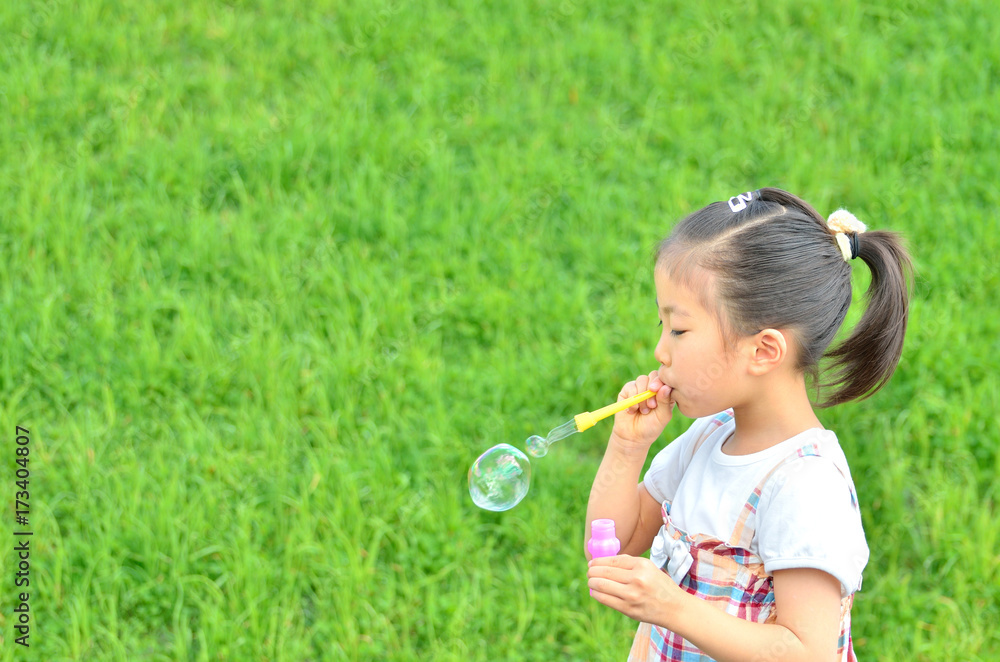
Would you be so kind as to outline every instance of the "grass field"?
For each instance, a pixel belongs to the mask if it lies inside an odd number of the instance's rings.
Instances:
[[[992,2],[785,2],[728,4],[552,2],[83,2],[48,0],[0,7],[0,428],[5,516],[0,571],[1,661],[24,660],[624,660],[634,624],[588,598],[582,549],[586,497],[607,439],[608,423],[568,440],[534,463],[533,489],[522,504],[505,514],[479,511],[467,496],[466,471],[477,454],[502,440],[513,444],[615,398],[621,383],[656,366],[651,251],[677,218],[709,202],[768,184],[792,190],[826,213],[844,205],[873,227],[904,232],[919,269],[903,361],[890,386],[870,400],[820,413],[842,441],[856,479],[872,556],[853,613],[857,652],[866,660],[1000,660],[1000,526],[998,522],[1000,317],[997,313],[1000,186],[1000,28]],[[30,650],[15,644],[15,515],[16,425],[30,430]],[[677,416],[662,443],[687,425]]]

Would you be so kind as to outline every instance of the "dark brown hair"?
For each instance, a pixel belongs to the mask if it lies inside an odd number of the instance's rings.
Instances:
[[[852,300],[851,269],[826,222],[808,203],[781,189],[765,188],[725,201],[715,202],[683,219],[657,249],[656,264],[694,287],[692,280],[697,268],[707,272],[716,311],[728,335],[747,336],[766,328],[789,329],[798,348],[798,367],[818,381],[820,359],[831,359],[831,380],[819,384],[821,389],[832,388],[817,404],[824,407],[864,398],[881,388],[892,376],[901,355],[908,314],[910,260],[897,234],[876,230],[857,235],[857,256],[867,264],[872,274],[864,313],[849,337],[827,352],[846,316]]]

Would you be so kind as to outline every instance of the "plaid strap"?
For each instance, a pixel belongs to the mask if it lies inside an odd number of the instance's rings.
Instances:
[[[693,457],[709,437],[721,427],[734,419],[734,413],[732,409],[727,409],[714,416],[708,426],[693,444],[690,456]]]
[[[756,513],[758,504],[764,487],[776,471],[787,463],[802,457],[811,456],[820,456],[817,443],[809,443],[797,449],[775,465],[761,480],[747,499],[735,526],[728,545],[748,549],[756,530],[754,517]]]

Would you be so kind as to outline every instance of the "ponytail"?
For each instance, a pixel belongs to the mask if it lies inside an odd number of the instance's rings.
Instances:
[[[821,388],[833,387],[835,391],[820,402],[818,406],[826,407],[868,397],[885,385],[894,372],[901,355],[907,322],[910,278],[912,274],[912,263],[898,236],[892,232],[870,231],[857,236],[857,256],[867,264],[871,273],[871,281],[865,295],[867,307],[851,335],[826,354],[831,361],[831,380],[821,384]]]

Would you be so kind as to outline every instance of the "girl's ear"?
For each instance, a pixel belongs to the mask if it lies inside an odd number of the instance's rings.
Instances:
[[[748,369],[751,375],[758,376],[764,375],[780,366],[788,356],[789,349],[784,332],[769,328],[761,331],[750,338],[749,351],[749,362]]]

